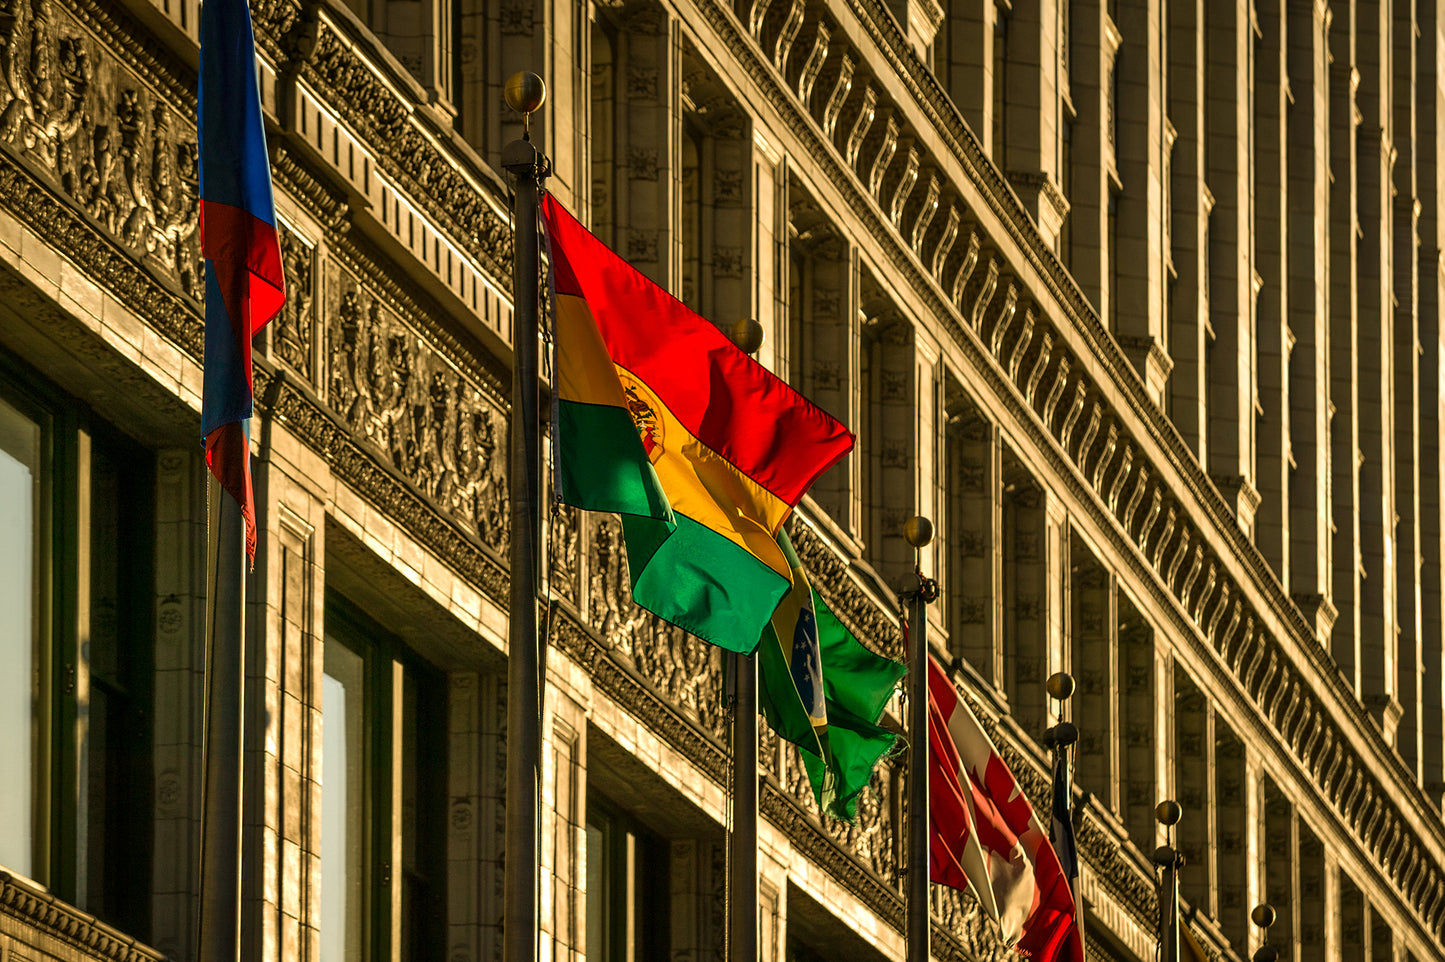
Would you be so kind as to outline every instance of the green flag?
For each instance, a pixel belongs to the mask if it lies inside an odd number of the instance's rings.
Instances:
[[[868,650],[843,626],[812,589],[785,531],[780,530],[778,540],[792,568],[792,583],[765,631],[758,652],[761,709],[771,727],[784,739],[798,745],[818,806],[833,817],[851,821],[856,817],[856,801],[880,758],[892,747],[897,736],[876,724],[905,667]]]

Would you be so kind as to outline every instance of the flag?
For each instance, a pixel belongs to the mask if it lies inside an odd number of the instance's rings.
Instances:
[[[206,269],[204,379],[202,406],[202,429],[208,466],[223,488],[240,504],[245,523],[247,554],[254,562],[256,527],[249,461],[249,419],[253,410],[251,339],[279,310],[286,298],[263,124],[250,15],[246,0],[205,0],[200,13],[200,69],[198,111],[201,244]]]
[[[754,651],[776,606],[791,587],[792,568],[774,536],[814,479],[850,451],[854,438],[847,429],[739,350],[723,333],[651,282],[592,236],[549,194],[542,205],[550,255],[555,331],[554,475],[559,499],[584,509],[621,512],[634,598],[641,607],[707,641],[744,654]]]
[[[999,925],[1002,940],[1029,958],[1043,962],[1056,959],[1083,962],[1082,946],[1077,938],[1073,896],[1058,857],[1033,810],[1004,761],[940,665],[929,656],[931,878],[934,882],[973,891],[984,911]]]
[[[1082,944],[1083,936],[1082,902],[1079,896],[1078,880],[1080,872],[1075,833],[1072,817],[1067,749],[1060,747],[1054,753],[1051,806],[1052,822],[1050,838],[1073,897],[1075,916],[1075,939]]]
[[[1050,837],[1065,877],[1071,882],[1079,877],[1079,871],[1075,835],[1072,820],[1069,792],[1069,777],[1066,751],[1055,751],[1052,791],[1052,829]]]
[[[780,737],[798,746],[819,808],[833,817],[850,821],[855,818],[857,797],[868,784],[877,761],[891,749],[898,736],[876,724],[905,666],[871,652],[843,626],[814,591],[785,531],[780,529],[777,540],[792,568],[792,587],[775,610],[758,651],[760,705],[767,722]]]

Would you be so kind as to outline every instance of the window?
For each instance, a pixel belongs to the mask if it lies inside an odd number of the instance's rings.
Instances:
[[[669,866],[667,843],[595,794],[588,797],[586,849],[586,956],[589,962],[663,962],[670,957]]]
[[[90,416],[76,402],[0,360],[0,531],[5,531],[7,550],[0,553],[0,689],[0,769],[18,779],[28,772],[28,789],[0,793],[0,867],[34,879],[62,899],[140,938],[150,937],[153,755],[150,727],[153,697],[153,481],[150,455]]]
[[[322,707],[321,955],[324,960],[440,958],[444,952],[447,919],[445,895],[446,717],[444,677],[338,595],[327,594]]]
[[[7,669],[0,673],[0,769],[12,773],[39,772],[39,740],[44,707],[40,692],[41,572],[45,505],[41,457],[42,435],[40,423],[0,397],[0,526],[15,549],[0,552],[0,655]],[[31,792],[0,792],[0,864],[25,876],[36,876],[35,842],[38,783]]]

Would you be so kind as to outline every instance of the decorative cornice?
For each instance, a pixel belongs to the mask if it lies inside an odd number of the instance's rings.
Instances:
[[[383,169],[408,196],[421,205],[429,217],[498,280],[510,277],[511,233],[508,225],[484,196],[479,185],[486,175],[479,172],[475,181],[459,173],[465,162],[442,152],[433,137],[423,134],[410,106],[382,82],[328,18],[317,23],[314,49],[300,67],[300,76],[327,96],[328,105],[354,130],[366,139]]]
[[[108,960],[115,962],[161,962],[165,958],[159,952],[120,932],[105,923],[6,873],[0,873],[0,913],[19,919],[43,938],[48,937],[89,959]],[[22,947],[12,946],[11,955],[15,954]]]

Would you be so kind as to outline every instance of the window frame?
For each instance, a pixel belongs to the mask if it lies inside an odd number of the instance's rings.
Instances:
[[[323,656],[326,644],[339,644],[362,659],[362,784],[363,826],[361,941],[364,959],[419,958],[441,957],[445,947],[447,923],[447,844],[445,822],[448,799],[446,672],[421,656],[337,589],[326,587]],[[412,945],[402,944],[408,928],[405,912],[405,844],[403,837],[405,764],[417,764],[418,795],[413,826],[419,859],[429,865],[433,907],[439,910],[438,924],[411,926]],[[417,684],[418,731],[441,732],[442,743],[432,752],[408,752],[405,747],[403,694],[407,677]],[[428,805],[421,804],[421,795],[430,796]]]

